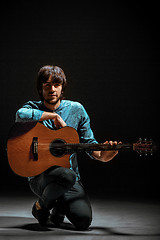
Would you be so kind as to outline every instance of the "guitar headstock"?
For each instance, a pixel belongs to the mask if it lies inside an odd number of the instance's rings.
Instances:
[[[135,150],[140,156],[144,155],[147,156],[148,154],[153,155],[154,148],[153,145],[152,139],[148,140],[146,139],[142,140],[140,137],[139,140],[134,144],[133,145],[133,150]]]

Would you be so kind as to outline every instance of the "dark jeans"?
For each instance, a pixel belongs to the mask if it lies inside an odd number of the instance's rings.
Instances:
[[[76,176],[75,172],[67,168],[59,167],[52,167],[43,173],[30,180],[29,184],[31,189],[39,198],[40,205],[45,207],[49,209],[53,209],[56,199],[60,205],[62,210],[70,221],[79,229],[84,229],[88,228],[91,223],[92,219],[92,211],[90,203],[88,198],[80,181],[76,181]]]

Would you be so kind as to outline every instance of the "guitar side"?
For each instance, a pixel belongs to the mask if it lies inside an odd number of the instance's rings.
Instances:
[[[58,139],[62,139],[67,143],[79,143],[79,137],[77,132],[74,128],[70,127],[65,127],[58,130],[51,130],[46,127],[42,124],[38,122],[21,122],[15,124],[10,131],[7,146],[8,161],[11,168],[15,173],[21,176],[25,177],[29,177],[38,175],[46,170],[50,167],[56,165],[68,168],[70,167],[69,159],[70,155],[69,154],[58,157],[53,156],[50,151],[50,144],[53,140]],[[38,150],[38,158],[39,159],[35,160],[33,152],[33,138],[37,138]]]

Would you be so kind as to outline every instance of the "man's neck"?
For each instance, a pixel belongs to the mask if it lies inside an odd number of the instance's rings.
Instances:
[[[52,111],[53,111],[58,108],[61,102],[60,99],[57,103],[53,104],[49,103],[44,100],[44,104],[46,107],[47,108],[51,110]]]

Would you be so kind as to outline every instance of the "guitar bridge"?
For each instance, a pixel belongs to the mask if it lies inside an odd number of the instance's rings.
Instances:
[[[32,146],[33,160],[33,161],[37,161],[38,159],[38,137],[33,137]]]

